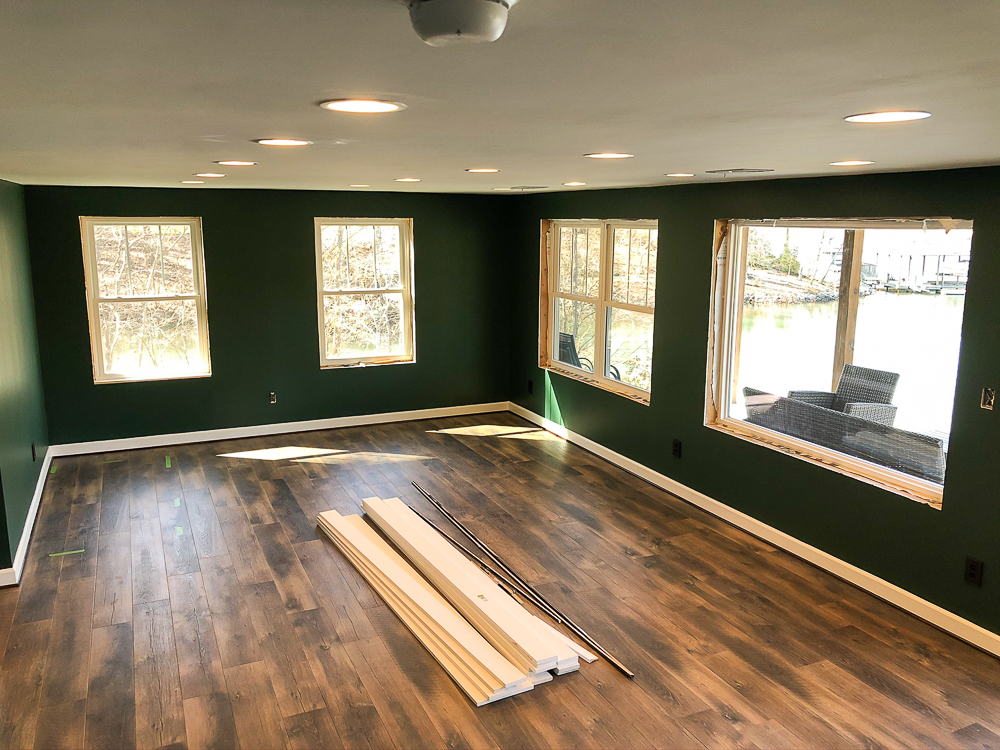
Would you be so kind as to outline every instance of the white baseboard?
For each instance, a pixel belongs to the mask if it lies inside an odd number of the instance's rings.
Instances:
[[[54,456],[79,455],[204,442],[331,429],[346,427],[448,417],[508,410],[508,401],[426,409],[280,423],[128,438],[53,445],[50,450]]]
[[[25,563],[28,546],[38,512],[40,503],[54,453],[51,446],[46,451],[40,471],[35,490],[31,500],[25,522],[11,568],[0,569],[0,587],[19,584]]]
[[[897,586],[848,563],[653,470],[596,442],[574,432],[515,403],[510,403],[510,411],[579,446],[662,489],[757,537],[838,577],[989,653],[1000,656],[1000,636]]]

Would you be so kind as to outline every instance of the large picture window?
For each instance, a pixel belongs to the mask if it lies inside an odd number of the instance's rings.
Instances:
[[[945,477],[972,237],[972,222],[944,219],[902,220],[781,220],[720,222],[716,248],[714,316],[707,423],[939,506]]]
[[[412,222],[407,219],[351,219],[317,218],[316,223],[316,245],[321,367],[414,362],[413,305],[411,277],[412,249]]]
[[[656,221],[603,221],[575,220],[546,222],[543,226],[540,350],[541,366],[599,386],[643,402],[648,402],[651,386],[658,230]]]
[[[80,217],[95,383],[196,377],[211,375],[200,218],[112,218]]]

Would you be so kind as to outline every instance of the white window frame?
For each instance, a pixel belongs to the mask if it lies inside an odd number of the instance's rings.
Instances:
[[[842,219],[717,220],[713,257],[711,321],[708,351],[705,420],[706,426],[827,468],[940,509],[944,486],[878,464],[842,454],[827,448],[729,416],[729,408],[733,401],[734,375],[742,323],[746,236],[750,227],[819,227],[857,230],[895,228],[943,229],[972,228],[972,222],[952,219]],[[851,313],[838,310],[838,341],[835,345],[835,367],[844,363],[844,354],[853,348],[853,341],[848,339],[841,320]],[[863,240],[861,233],[854,246],[860,252]]]
[[[658,220],[609,220],[577,219],[573,220],[546,220],[542,222],[541,233],[540,313],[539,318],[539,366],[543,368],[602,388],[646,405],[650,402],[651,392],[606,376],[608,309],[613,308],[654,315],[656,308],[617,302],[612,299],[612,262],[614,230],[619,229],[658,229]],[[558,253],[557,240],[560,229],[565,228],[602,228],[598,288],[598,298],[566,293],[558,291]],[[558,348],[554,307],[557,299],[577,301],[595,305],[595,334],[594,371],[590,372],[558,360],[557,356]],[[556,272],[550,275],[550,269]]]
[[[94,379],[95,384],[176,380],[211,377],[211,366],[201,217],[113,217],[81,216],[80,220]],[[192,300],[196,303],[197,322],[199,338],[199,354],[206,369],[187,373],[134,377],[106,372],[99,308],[101,302],[128,302],[177,301]],[[94,226],[107,224],[122,225],[172,225],[189,226],[191,234],[193,281],[195,291],[191,294],[111,297],[101,297],[96,249],[94,242]]]
[[[412,218],[358,218],[316,217],[314,223],[316,275],[317,281],[317,301],[320,369],[347,367],[415,363],[415,331],[414,320],[415,308],[413,290],[413,245]],[[400,287],[329,291],[324,288],[322,257],[322,228],[330,226],[395,226],[399,228],[401,245],[400,250],[401,260]],[[326,354],[324,298],[328,296],[376,294],[401,293],[403,298],[403,332],[404,352],[399,355],[337,358],[327,358]]]

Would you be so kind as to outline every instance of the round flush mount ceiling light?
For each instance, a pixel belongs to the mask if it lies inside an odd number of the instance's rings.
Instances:
[[[887,111],[883,112],[875,112],[856,114],[848,116],[844,118],[847,122],[856,123],[892,123],[912,121],[929,118],[931,113],[923,111]]]
[[[563,183],[564,186],[574,187],[585,186],[587,183],[579,181],[572,181],[570,182]]]
[[[349,187],[354,188],[367,188],[371,186],[367,184],[366,184],[350,184]]]
[[[837,161],[829,163],[830,166],[847,167],[865,166],[866,165],[874,164],[874,162],[869,160],[846,160],[842,161]]]
[[[406,177],[404,178],[398,178],[393,181],[397,181],[395,182],[412,183],[418,182],[422,181],[418,178]]]
[[[693,173],[670,173],[664,175],[670,178],[691,178],[695,176]]]
[[[206,172],[204,173],[198,173],[193,176],[203,178],[223,178],[227,175],[220,173]]]
[[[465,170],[466,172],[471,173],[481,174],[490,173],[499,173],[501,170],[497,168],[482,167],[480,168],[470,168]]]
[[[237,167],[252,166],[256,165],[257,163],[253,161],[231,160],[224,160],[222,161],[216,161],[212,163],[214,163],[223,166]]]
[[[319,106],[327,110],[346,113],[367,114],[374,114],[396,112],[406,108],[402,103],[371,99],[337,99],[321,102]]]
[[[583,154],[587,158],[609,160],[626,159],[635,157],[633,154],[620,152],[599,152],[595,153]]]
[[[768,168],[729,168],[727,169],[722,169],[706,170],[706,174],[721,174],[725,175],[734,174],[750,174],[774,172],[774,169]]]
[[[182,179],[181,184],[204,184],[204,180],[183,180]]]
[[[289,138],[265,138],[253,140],[256,144],[267,146],[284,147],[299,147],[312,145],[313,141]]]

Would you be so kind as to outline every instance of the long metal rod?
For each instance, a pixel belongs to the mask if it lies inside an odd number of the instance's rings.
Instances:
[[[605,649],[591,636],[571,619],[549,603],[539,592],[521,577],[446,508],[416,482],[412,482],[413,486],[451,522],[460,530],[512,580],[517,583],[528,599],[551,617],[565,626],[627,677],[633,679],[635,674]]]

